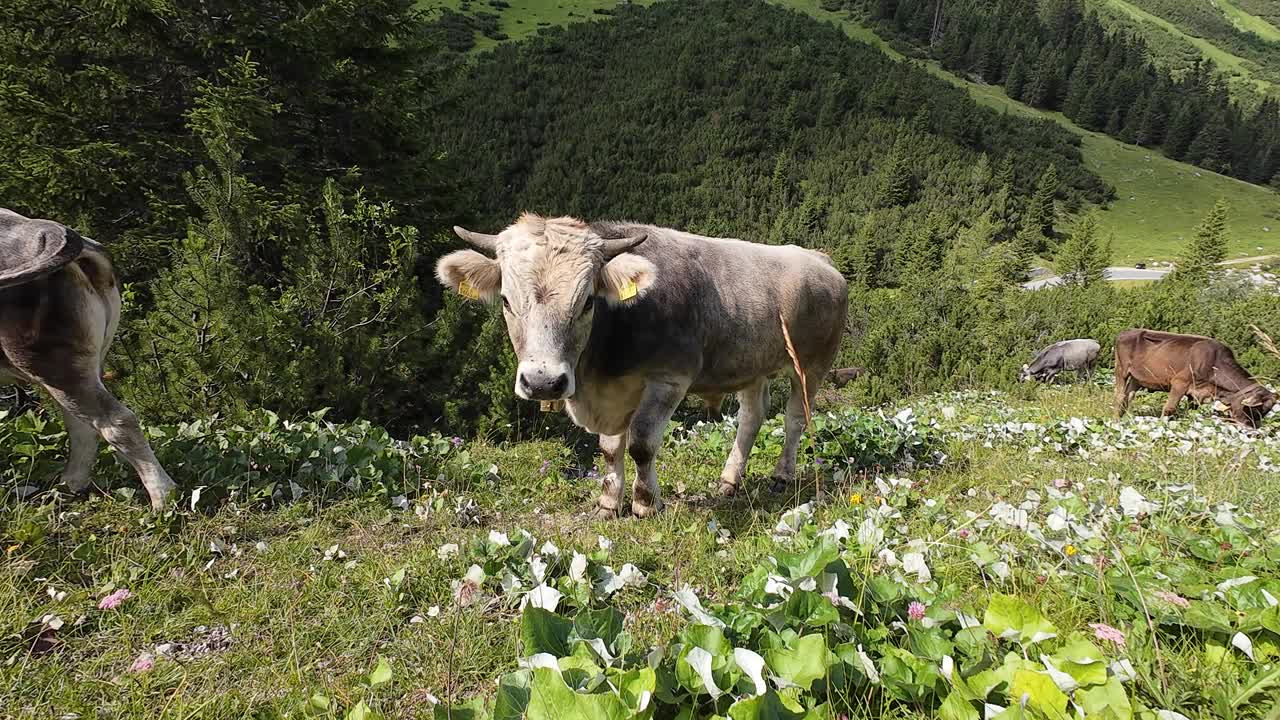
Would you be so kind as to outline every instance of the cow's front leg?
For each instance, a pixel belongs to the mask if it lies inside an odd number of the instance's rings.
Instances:
[[[719,491],[721,495],[730,496],[736,492],[743,477],[750,454],[765,418],[769,402],[768,378],[761,378],[758,382],[738,392],[740,406],[738,416],[738,427],[733,448],[720,477]]]
[[[631,421],[629,435],[628,451],[635,463],[637,470],[633,488],[632,512],[636,517],[645,518],[655,515],[662,507],[661,497],[656,470],[656,459],[668,422],[685,395],[688,386],[670,382],[657,382],[649,381],[646,385],[638,408]]]
[[[1161,413],[1163,417],[1172,416],[1176,411],[1179,404],[1189,389],[1189,383],[1181,383],[1174,381],[1171,385],[1169,395]]]
[[[624,496],[625,468],[625,456],[623,452],[626,446],[627,432],[617,435],[600,435],[599,444],[607,467],[605,475],[602,481],[601,494],[593,514],[596,519],[614,519],[619,516]]]

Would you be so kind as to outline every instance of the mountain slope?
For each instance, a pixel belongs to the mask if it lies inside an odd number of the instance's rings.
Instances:
[[[1280,90],[1280,30],[1262,18],[1250,14],[1224,0],[1215,0],[1215,4],[1188,2],[1181,0],[1090,0],[1088,6],[1099,13],[1111,27],[1133,31],[1145,40],[1155,62],[1176,71],[1186,71],[1197,60],[1207,60],[1220,72],[1228,77],[1234,94],[1251,101],[1258,94],[1276,95]]]
[[[1084,165],[1115,189],[1116,197],[1100,215],[1102,233],[1112,235],[1116,263],[1174,258],[1193,229],[1219,196],[1231,202],[1230,258],[1280,253],[1280,195],[1269,190],[1167,158],[1157,151],[1122,143],[1108,136],[1080,128],[1059,113],[1041,111],[1009,98],[1000,87],[970,82],[940,68],[936,63],[915,61],[934,75],[966,90],[979,103],[1005,113],[1052,121],[1080,136]],[[568,22],[609,17],[592,12],[596,6],[614,5],[602,0],[574,4],[575,10],[568,10],[551,0],[541,0],[507,8],[448,0],[424,0],[424,6],[486,12],[496,15],[499,28],[512,39],[526,37],[541,27]],[[819,0],[774,0],[778,4],[839,25],[849,37],[871,44],[897,60],[904,57],[869,29],[842,14],[823,10]],[[476,47],[492,47],[497,42],[479,36]]]

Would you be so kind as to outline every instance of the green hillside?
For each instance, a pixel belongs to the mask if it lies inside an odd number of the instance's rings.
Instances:
[[[1280,253],[1280,194],[1260,187],[1166,158],[1159,151],[1122,143],[1106,135],[1080,128],[1059,113],[1042,111],[1010,99],[1000,87],[972,82],[941,69],[937,64],[917,61],[938,77],[966,89],[978,103],[1009,113],[1051,120],[1081,135],[1085,165],[1116,189],[1116,199],[1107,205],[1099,220],[1102,232],[1113,236],[1114,261],[1121,263],[1175,258],[1185,240],[1216,199],[1224,196],[1231,204],[1230,258]],[[425,0],[425,6],[469,9],[496,14],[502,31],[514,40],[529,35],[544,26],[607,17],[592,11],[617,4],[606,0],[573,3],[550,0],[513,4],[508,8],[446,0]],[[849,19],[846,14],[823,10],[819,0],[775,0],[778,4],[839,25],[851,38],[870,43],[898,60],[904,57],[866,27]],[[477,35],[477,48],[493,47],[497,42]]]
[[[1280,32],[1269,23],[1221,0],[1213,7],[1208,3],[1184,2],[1180,0],[1090,0],[1089,6],[1100,13],[1112,27],[1121,27],[1135,32],[1145,39],[1155,62],[1176,70],[1187,70],[1196,60],[1207,60],[1230,79],[1232,90],[1246,100],[1257,94],[1275,95],[1280,89],[1280,44],[1272,48],[1266,43],[1275,43],[1280,37]],[[1248,37],[1249,32],[1258,37]]]

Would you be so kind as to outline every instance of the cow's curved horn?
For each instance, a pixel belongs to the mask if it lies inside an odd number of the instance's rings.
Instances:
[[[603,254],[606,260],[628,251],[636,247],[647,239],[647,233],[643,233],[639,235],[627,237],[602,239],[602,248]]]
[[[496,252],[497,246],[498,236],[479,233],[467,230],[459,226],[454,226],[453,230],[460,238],[481,250],[485,250],[491,252]]]

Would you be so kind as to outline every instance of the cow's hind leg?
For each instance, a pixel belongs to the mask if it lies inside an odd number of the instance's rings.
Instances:
[[[76,382],[65,384],[41,381],[54,400],[68,413],[91,425],[113,449],[125,458],[137,473],[147,491],[154,511],[164,510],[169,495],[176,486],[157,460],[145,438],[135,415],[109,392],[95,375]]]
[[[738,426],[734,444],[720,478],[719,491],[721,495],[730,496],[736,492],[743,477],[749,457],[766,415],[769,402],[768,378],[761,378],[754,384],[738,392],[739,403]]]
[[[636,478],[633,484],[632,512],[636,517],[645,518],[655,515],[662,507],[660,492],[656,471],[656,459],[668,422],[685,395],[688,386],[669,382],[648,382],[645,388],[638,408],[630,423],[628,451],[636,465]]]
[[[619,516],[624,496],[625,470],[625,451],[627,440],[627,432],[619,435],[600,435],[599,444],[607,467],[605,476],[602,481],[602,492],[592,516],[600,519],[614,519]]]
[[[1114,415],[1118,419],[1125,414],[1138,388],[1138,383],[1131,377],[1118,373],[1115,378],[1114,391]]]
[[[791,380],[791,392],[785,415],[785,438],[783,450],[774,470],[770,491],[775,493],[785,491],[795,479],[796,461],[798,450],[806,424],[805,401],[805,394],[798,378],[793,376]],[[812,407],[817,388],[810,385],[808,389],[808,405]]]
[[[99,444],[99,435],[93,425],[81,419],[65,408],[63,414],[69,440],[68,460],[62,476],[63,481],[72,493],[82,493],[88,488],[92,469],[95,461]]]

